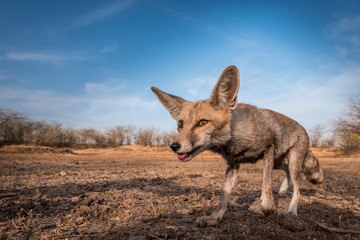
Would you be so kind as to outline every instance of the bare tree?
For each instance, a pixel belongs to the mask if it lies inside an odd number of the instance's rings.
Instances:
[[[334,137],[334,133],[333,135],[323,138],[322,142],[321,140],[321,145],[319,146],[324,147],[331,147],[335,146],[336,140],[335,135]]]
[[[100,131],[96,129],[92,128],[83,128],[78,131],[79,136],[80,136],[79,140],[81,145],[91,146],[95,147],[96,146],[101,147],[106,146],[106,136]]]
[[[142,128],[140,130],[139,128],[135,135],[135,140],[136,144],[147,146],[152,146],[154,143],[154,138],[156,134],[157,130],[153,128],[148,128],[150,129],[144,128],[146,129]]]
[[[155,134],[155,135],[153,139],[153,141],[154,145],[158,146],[162,145],[162,133],[159,133]]]
[[[62,137],[60,133],[61,125],[59,124],[51,124],[44,121],[36,121],[38,122],[34,122],[33,137],[33,139],[36,145],[45,146],[59,146],[59,141],[62,141]]]
[[[319,147],[321,143],[322,138],[325,132],[324,128],[325,127],[319,124],[318,124],[313,127],[313,128],[309,130],[310,146],[313,147]]]
[[[95,139],[93,137],[94,133],[94,129],[86,128],[82,128],[77,131],[78,139],[78,144],[83,145],[94,145],[95,143]]]
[[[134,138],[134,134],[136,129],[134,126],[127,125],[129,126],[125,126],[125,141],[126,145],[130,145],[132,142]]]
[[[178,133],[176,131],[172,131],[168,132],[164,131],[163,133],[162,131],[162,145],[167,146],[169,146],[173,141],[174,143],[174,140]]]
[[[360,93],[354,97],[349,99],[347,109],[344,113],[333,122],[335,128],[335,132],[336,136],[340,139],[342,147],[343,147],[345,152],[349,153],[359,151],[360,149]]]
[[[56,141],[56,146],[59,147],[71,147],[75,145],[77,141],[76,136],[75,130],[73,128],[69,127],[65,127],[60,124],[53,124],[52,126],[53,130],[55,133]]]
[[[106,134],[108,137],[108,144],[113,147],[119,146],[123,145],[126,137],[126,127],[118,125],[107,130]]]
[[[153,144],[159,146],[167,146],[171,144],[174,140],[177,135],[177,132],[173,131],[169,132],[165,131],[160,132],[156,131],[155,135],[153,137]]]
[[[26,118],[24,114],[10,110],[0,109],[0,140],[2,143],[11,144],[19,144],[25,142],[26,130],[29,123],[29,119]]]

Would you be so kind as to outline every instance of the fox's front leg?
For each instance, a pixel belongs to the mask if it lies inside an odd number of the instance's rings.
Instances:
[[[264,156],[263,165],[263,182],[262,186],[261,203],[261,209],[264,214],[267,215],[271,214],[276,212],[276,206],[274,200],[272,188],[272,172],[274,165],[274,145],[273,145],[265,152]]]
[[[232,190],[236,183],[237,178],[239,173],[239,169],[240,165],[236,165],[234,166],[228,166],[227,170],[226,170],[224,186],[223,187],[220,202],[214,211],[210,216],[204,216],[197,219],[196,222],[198,225],[202,227],[207,226],[213,226],[218,224],[221,220],[226,210],[227,206],[231,193]]]

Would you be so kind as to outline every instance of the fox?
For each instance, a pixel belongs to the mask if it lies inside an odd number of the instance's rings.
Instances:
[[[166,93],[155,87],[150,87],[160,102],[177,122],[178,134],[170,145],[171,150],[176,153],[179,160],[183,162],[189,161],[205,150],[220,154],[227,164],[224,184],[222,189],[219,203],[213,212],[209,215],[196,218],[197,226],[214,226],[219,224],[224,216],[231,193],[236,184],[242,163],[255,163],[259,160],[263,160],[263,176],[260,209],[264,215],[276,214],[277,210],[272,189],[272,169],[282,170],[286,173],[278,192],[280,196],[287,193],[291,180],[293,187],[293,192],[289,207],[285,214],[297,215],[298,202],[300,198],[299,183],[301,173],[305,174],[307,180],[314,184],[321,184],[324,179],[323,171],[320,167],[319,161],[309,148],[309,138],[305,129],[296,121],[280,113],[267,109],[262,109],[255,106],[238,102],[238,93],[240,82],[240,74],[236,66],[229,66],[222,73],[212,91],[209,99],[194,102],[188,101],[180,97]]]

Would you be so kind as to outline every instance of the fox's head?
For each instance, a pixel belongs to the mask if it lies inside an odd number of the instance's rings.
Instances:
[[[178,154],[178,159],[182,161],[189,161],[199,153],[212,147],[222,145],[231,139],[231,116],[232,110],[236,108],[237,104],[237,95],[239,87],[239,74],[238,69],[234,66],[228,66],[223,72],[213,90],[209,99],[201,101],[193,102],[188,101],[176,96],[168,94],[154,87],[151,88],[161,103],[169,112],[172,117],[177,120],[178,126],[177,128],[179,133],[175,140],[170,146],[174,152]]]

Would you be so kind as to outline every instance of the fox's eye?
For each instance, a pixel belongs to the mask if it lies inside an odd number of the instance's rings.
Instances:
[[[178,123],[178,128],[181,129],[183,128],[183,121],[181,119]]]
[[[200,120],[197,125],[199,127],[206,125],[208,122],[207,120]]]

